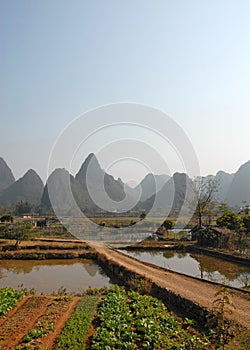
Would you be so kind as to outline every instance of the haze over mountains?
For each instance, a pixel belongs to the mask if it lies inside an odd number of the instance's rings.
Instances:
[[[41,205],[47,209],[56,207],[64,215],[71,215],[79,210],[95,213],[102,211],[108,211],[113,212],[117,211],[140,210],[151,210],[152,206],[155,213],[166,210],[174,214],[178,214],[191,188],[191,179],[185,174],[176,173],[172,176],[147,174],[140,184],[133,189],[126,184],[124,184],[120,178],[116,180],[112,175],[106,173],[101,167],[95,155],[91,153],[85,160],[75,176],[71,175],[66,169],[55,169],[48,179],[45,186],[39,176],[34,170],[30,169],[20,179],[15,180],[12,171],[4,160],[0,157],[0,206],[8,207],[21,201],[30,203],[35,206]],[[218,179],[218,190],[216,194],[216,199],[220,202],[222,201],[227,202],[230,207],[240,207],[243,202],[250,204],[250,160],[247,163],[243,164],[235,174],[229,174],[223,171],[219,171],[215,176],[208,177]]]

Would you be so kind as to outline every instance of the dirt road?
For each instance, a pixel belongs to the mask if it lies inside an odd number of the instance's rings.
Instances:
[[[140,275],[149,279],[160,287],[165,288],[185,298],[193,301],[210,310],[212,309],[212,303],[215,294],[220,288],[220,286],[206,282],[206,281],[197,279],[160,268],[142,262],[138,260],[127,256],[115,250],[102,246],[99,244],[92,244],[98,253],[103,254],[110,260]],[[236,307],[233,311],[232,318],[236,320],[236,322],[250,329],[250,294],[246,294],[235,289],[233,301]]]

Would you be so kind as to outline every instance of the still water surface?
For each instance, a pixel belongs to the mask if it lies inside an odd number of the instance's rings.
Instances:
[[[177,252],[168,250],[162,251],[121,251],[142,261],[147,262],[175,271],[189,275],[213,281],[227,284],[236,287],[243,287],[250,286],[250,267],[226,261],[212,257],[199,254]]]
[[[8,287],[10,286],[16,288],[21,285],[26,288],[35,288],[39,293],[43,292],[49,294],[63,286],[68,292],[79,293],[84,291],[90,286],[95,288],[99,288],[105,286],[110,286],[111,282],[109,278],[98,264],[91,260],[83,259],[63,260],[10,260],[0,261],[0,287]]]

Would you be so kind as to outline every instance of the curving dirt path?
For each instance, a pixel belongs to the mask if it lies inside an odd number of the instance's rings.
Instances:
[[[91,244],[99,254],[103,254],[110,260],[140,275],[149,279],[157,285],[173,292],[187,299],[191,300],[212,311],[212,303],[215,294],[220,288],[220,286],[201,280],[200,280],[152,265],[140,261],[134,258],[132,258],[115,250],[102,246],[100,244],[91,243]],[[233,313],[231,317],[238,323],[249,329],[250,329],[250,294],[241,292],[235,289],[234,292],[234,299],[233,299],[236,309],[232,309]]]

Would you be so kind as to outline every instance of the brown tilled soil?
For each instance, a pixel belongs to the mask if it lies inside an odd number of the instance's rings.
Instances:
[[[220,286],[187,276],[183,275],[141,262],[138,260],[127,256],[121,253],[103,246],[100,244],[92,244],[99,254],[103,254],[111,261],[113,261],[122,266],[150,280],[159,286],[175,293],[185,298],[193,301],[206,309],[212,310],[213,306],[212,304],[215,294],[220,288]],[[234,299],[234,304],[237,308],[232,310],[232,318],[238,323],[249,329],[250,329],[250,294],[244,293],[237,290],[233,291]]]
[[[28,296],[18,303],[17,307],[8,314],[6,318],[0,321],[0,350],[9,350],[14,349],[19,344],[30,329],[37,329],[42,323],[45,327],[52,326],[48,334],[45,334],[41,337],[33,341],[32,341],[30,349],[33,349],[36,345],[40,349],[46,348],[51,349],[58,335],[63,328],[65,323],[72,313],[77,302],[81,298],[74,297],[69,300],[62,298],[56,299],[56,297],[48,296]]]

